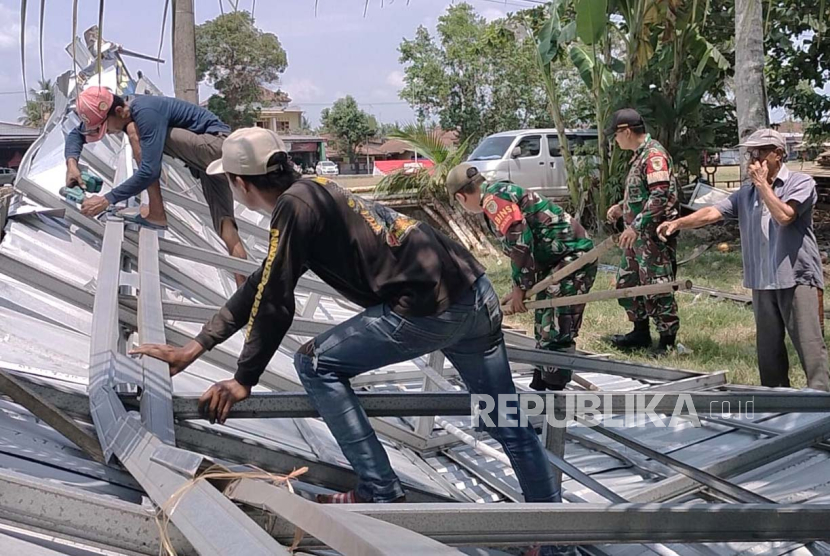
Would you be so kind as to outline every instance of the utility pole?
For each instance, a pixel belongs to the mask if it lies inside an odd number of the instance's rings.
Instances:
[[[198,90],[196,72],[195,27],[194,0],[176,0],[174,3],[173,24],[174,29],[173,64],[175,97],[193,103],[198,105]]]
[[[735,90],[739,140],[743,140],[756,130],[769,127],[769,118],[764,73],[764,37],[761,0],[735,0],[735,9],[736,38],[735,47],[736,54],[735,67]],[[746,174],[746,160],[741,156],[741,171],[742,179]]]

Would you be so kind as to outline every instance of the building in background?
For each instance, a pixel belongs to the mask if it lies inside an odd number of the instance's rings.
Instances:
[[[273,91],[262,87],[262,99],[258,106],[260,112],[256,126],[271,130],[281,135],[287,146],[292,160],[305,171],[312,171],[317,163],[322,160],[326,160],[326,142],[324,138],[312,135],[310,130],[304,125],[303,116],[304,112],[301,107],[292,104],[292,100],[286,91]]]
[[[295,135],[288,134],[281,137],[285,143],[292,161],[299,166],[300,166],[304,173],[311,173],[319,161],[327,160],[327,155],[326,140],[322,137],[317,136]]]
[[[372,138],[366,143],[357,147],[357,164],[352,164],[337,148],[332,138],[324,135],[322,136],[328,139],[327,158],[337,163],[341,174],[367,174],[384,175],[392,168],[400,169],[405,167],[404,162],[408,163],[423,162],[423,157],[417,154],[408,143],[395,139]],[[457,145],[457,132],[443,131],[441,135],[441,141],[447,146]],[[399,161],[400,164],[385,164],[375,173],[376,162]]]
[[[298,106],[291,104],[292,100],[285,91],[273,91],[263,87],[261,102],[256,105],[260,112],[256,125],[273,131],[282,134],[299,133],[303,126],[302,120],[304,111]]]
[[[12,123],[0,122],[0,167],[18,169],[23,155],[39,136],[41,132],[39,129]]]

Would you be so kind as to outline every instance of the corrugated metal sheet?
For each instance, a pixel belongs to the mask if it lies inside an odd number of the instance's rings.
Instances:
[[[0,366],[7,365],[63,386],[86,391],[92,312],[5,274],[0,267]],[[41,480],[136,503],[142,502],[143,492],[134,479],[122,469],[91,461],[75,446],[15,403],[0,400],[0,466]],[[465,498],[483,503],[504,501],[520,489],[512,469],[466,445],[455,443],[417,455],[390,438],[383,441],[395,469],[407,484],[448,496],[456,492]],[[95,291],[100,239],[68,222],[41,214],[15,218],[0,248],[0,252],[25,263],[37,272],[50,274],[88,294]],[[629,498],[673,472],[583,426],[573,424],[565,455],[569,462],[619,495]],[[685,423],[668,429],[668,418],[627,428],[628,435],[653,449],[700,467],[760,442],[759,435],[706,421],[699,429]],[[830,453],[811,447],[733,479],[736,484],[779,502],[817,503],[830,501]],[[250,419],[215,426],[217,431],[273,449],[345,467],[349,466],[325,424],[315,419],[276,420]],[[29,158],[23,175],[42,191],[56,197],[64,177],[63,136],[73,126],[73,115],[57,114]],[[812,552],[794,543],[746,543],[652,547],[619,545],[599,547],[598,552],[617,556],[641,554],[714,555],[806,555]],[[109,553],[13,528],[0,527],[0,544],[3,554],[84,556]],[[186,233],[167,232],[164,237],[224,252],[206,217],[179,207],[168,206],[169,214],[184,226]],[[225,298],[235,289],[231,274],[208,265],[164,255],[163,259],[196,283]],[[176,394],[200,393],[214,381],[228,377],[233,370],[200,360],[173,380]],[[378,391],[420,390],[424,381],[413,361],[378,370],[373,388]],[[197,184],[179,163],[166,160],[164,185],[198,201],[201,197]],[[651,387],[649,382],[618,376],[582,372],[581,376],[603,390],[632,391]],[[86,148],[85,158],[104,169],[113,167],[121,145],[110,137]],[[785,432],[806,425],[817,415],[756,415],[751,420]],[[340,323],[355,312],[341,300],[323,297],[312,318]],[[161,279],[164,300],[199,303],[201,296],[168,278]],[[567,477],[563,483],[566,499],[605,503],[602,497]],[[296,379],[290,350],[283,346],[269,365],[273,372]],[[250,254],[261,258],[266,244],[244,231],[242,237]],[[512,366],[518,388],[527,390],[530,379],[527,365]],[[266,217],[237,206],[239,218],[254,225],[267,225]],[[190,334],[198,332],[197,324],[168,321],[169,326]],[[414,433],[416,418],[388,420]],[[236,354],[243,346],[239,334],[223,345]],[[447,419],[475,435],[464,418]],[[689,503],[704,503],[704,499],[691,494],[682,499]],[[296,294],[301,307],[309,297],[302,288]],[[481,436],[481,443],[499,450],[497,442]],[[469,554],[498,553],[471,547]],[[446,432],[437,428],[433,437],[446,437]],[[108,188],[114,176],[103,172]],[[66,98],[57,98],[57,106],[66,106]]]

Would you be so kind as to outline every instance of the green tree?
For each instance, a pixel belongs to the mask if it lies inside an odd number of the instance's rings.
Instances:
[[[43,129],[54,109],[54,98],[52,90],[53,85],[50,79],[38,81],[38,90],[30,89],[26,103],[21,109],[23,116],[17,119],[22,124],[28,126]]]
[[[378,126],[376,119],[371,115],[360,109],[355,99],[350,95],[335,101],[331,108],[324,108],[321,113],[321,122],[323,131],[333,136],[335,145],[340,152],[345,154],[351,164],[355,165],[355,169],[357,172],[357,148],[376,135]]]
[[[258,103],[261,98],[261,86],[276,83],[287,66],[287,57],[276,35],[258,30],[249,11],[232,11],[198,26],[196,32],[197,74],[219,92],[208,100],[208,107],[233,128],[253,125],[258,115]]]
[[[538,44],[536,57],[546,78],[547,92],[555,118],[560,95],[551,88],[548,63],[563,59],[564,51],[588,89],[592,103],[593,123],[599,132],[598,159],[599,178],[592,203],[601,219],[606,207],[621,196],[626,166],[625,157],[615,146],[610,149],[603,132],[612,111],[624,107],[635,107],[643,116],[654,136],[667,147],[680,167],[686,169],[686,175],[699,172],[701,150],[735,143],[734,105],[727,99],[725,83],[730,69],[729,59],[720,52],[733,47],[734,21],[724,4],[735,0],[684,1],[674,0],[552,0],[544,16],[544,23],[535,31]],[[584,186],[590,180],[580,180],[581,186],[569,177],[569,187],[574,205],[583,206]]]
[[[535,60],[536,45],[532,33],[528,32],[526,16],[518,14],[488,23],[467,2],[451,6],[439,18],[435,37],[423,26],[418,28],[414,38],[404,40],[399,47],[400,61],[405,67],[405,85],[400,94],[415,110],[422,121],[433,118],[445,129],[457,130],[461,139],[469,139],[471,145],[493,132],[526,127],[549,127],[553,123],[548,109],[542,73]],[[568,125],[573,126],[581,122],[587,105],[585,89],[572,69],[568,68],[553,81],[563,91],[561,108]]]
[[[821,92],[830,82],[830,3],[825,0],[790,0],[768,4],[765,38],[766,60],[765,66],[769,101],[773,107],[786,107],[794,116],[807,122],[806,132],[811,140],[817,143],[830,139],[830,95]]]

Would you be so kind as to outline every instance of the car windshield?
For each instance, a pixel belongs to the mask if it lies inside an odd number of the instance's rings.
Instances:
[[[490,160],[494,160],[501,159],[513,141],[515,137],[488,137],[472,152],[468,159],[469,161]]]
[[[330,167],[334,166],[334,163],[329,161],[324,161],[326,162],[320,162],[320,165],[326,167]]]

